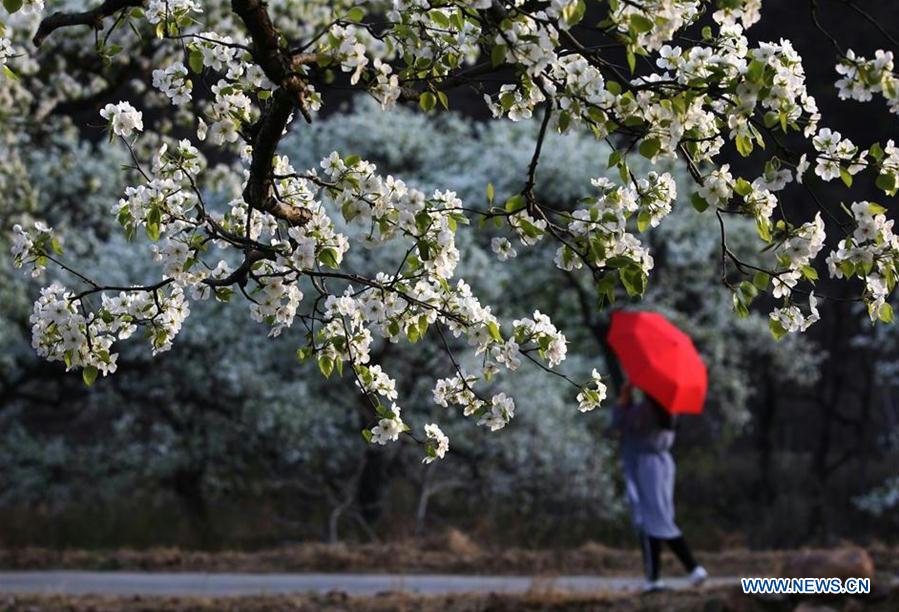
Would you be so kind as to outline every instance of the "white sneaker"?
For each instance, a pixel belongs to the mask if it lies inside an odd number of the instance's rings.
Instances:
[[[663,581],[658,579],[653,581],[646,581],[642,588],[642,592],[645,593],[657,592],[659,591],[666,590],[669,586]]]
[[[692,586],[698,586],[702,584],[708,577],[708,573],[703,566],[698,566],[689,574],[688,579]]]

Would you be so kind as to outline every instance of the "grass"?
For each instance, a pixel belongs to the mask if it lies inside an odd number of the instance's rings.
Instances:
[[[638,550],[610,548],[593,542],[571,549],[486,548],[478,545],[460,532],[451,530],[442,536],[425,541],[364,544],[338,544],[304,543],[254,551],[199,551],[170,548],[95,550],[58,550],[43,548],[22,548],[0,549],[0,569],[14,570],[60,569],[172,571],[319,572],[439,573],[482,574],[573,574],[640,575],[642,566]],[[753,551],[745,549],[732,549],[721,551],[699,551],[696,556],[714,575],[771,576],[782,566],[786,557],[796,551]],[[886,547],[870,547],[869,551],[879,572],[899,574],[899,549]],[[664,574],[677,575],[681,570],[667,551],[664,558]]]
[[[530,593],[522,595],[454,595],[427,597],[390,593],[369,597],[352,597],[339,593],[316,595],[213,598],[54,596],[29,596],[0,599],[0,611],[27,610],[31,612],[67,611],[72,612],[237,612],[337,611],[372,612],[405,611],[436,612],[591,611],[628,612],[655,611],[678,612],[761,612],[867,610],[874,612],[894,612],[899,609],[899,590],[862,599],[844,598],[792,599],[765,599],[749,597],[732,588],[657,593],[649,595],[615,594],[571,595],[548,592]]]

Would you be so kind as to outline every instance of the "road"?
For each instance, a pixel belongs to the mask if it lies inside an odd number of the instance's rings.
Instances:
[[[396,575],[386,574],[336,574],[314,573],[277,574],[171,572],[26,571],[22,572],[0,572],[0,593],[130,595],[153,596],[223,596],[342,592],[352,595],[371,595],[390,591],[432,595],[452,593],[520,593],[529,591],[588,592],[610,591],[615,592],[638,590],[642,586],[643,578],[629,577],[568,576],[486,576],[423,574]],[[738,584],[738,577],[712,578],[707,584],[718,586]],[[667,581],[672,588],[689,588],[688,582],[681,578]]]

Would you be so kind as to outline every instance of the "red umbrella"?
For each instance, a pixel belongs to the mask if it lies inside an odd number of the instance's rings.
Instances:
[[[697,414],[702,412],[707,389],[707,369],[690,338],[660,314],[652,312],[617,311],[612,314],[608,343],[614,351],[630,381],[658,401],[672,414],[685,413]]]

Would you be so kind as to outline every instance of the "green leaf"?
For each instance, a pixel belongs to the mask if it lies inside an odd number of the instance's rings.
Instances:
[[[399,324],[396,320],[392,320],[388,327],[388,331],[391,336],[396,336],[400,333],[400,328]]]
[[[651,216],[649,212],[645,210],[641,210],[638,215],[637,224],[638,231],[642,233],[646,231],[650,225],[651,221]]]
[[[853,177],[846,168],[840,167],[840,177],[841,179],[847,187],[851,187],[853,182]]]
[[[194,49],[190,51],[188,58],[188,62],[189,66],[193,72],[198,73],[202,73],[204,68],[203,57],[202,53],[198,49]]]
[[[779,340],[788,333],[779,321],[769,318],[769,328],[773,336],[777,340]]]
[[[363,429],[361,433],[366,442],[371,443],[372,437],[373,436],[372,432],[368,429]]]
[[[744,197],[750,194],[752,190],[751,184],[745,178],[739,177],[735,182],[734,187],[734,191],[740,196]]]
[[[430,249],[430,244],[425,240],[419,240],[417,243],[417,247],[419,255],[422,262],[431,260]]]
[[[741,156],[748,157],[752,153],[753,149],[753,143],[751,138],[747,136],[743,135],[738,135],[735,140],[736,147]]]
[[[654,22],[650,19],[638,13],[635,13],[630,16],[630,29],[637,33],[649,32],[654,26]]]
[[[13,14],[20,10],[23,5],[23,0],[3,0],[3,4],[9,14]]]
[[[840,262],[839,267],[841,272],[845,278],[851,278],[855,273],[856,269],[855,264],[847,260],[843,260],[845,261]]]
[[[596,285],[600,300],[600,307],[607,303],[608,304],[614,303],[615,299],[615,294],[616,280],[614,275],[606,273],[597,281]]]
[[[506,55],[507,49],[505,45],[495,45],[491,50],[490,58],[492,67],[497,67],[504,63]]]
[[[87,386],[91,386],[95,381],[99,373],[98,369],[94,366],[89,365],[84,367],[82,371],[82,377],[84,382]]]
[[[770,282],[770,277],[766,272],[757,271],[753,277],[752,284],[760,290],[765,290]]]
[[[426,91],[421,94],[419,98],[419,104],[420,108],[426,112],[431,111],[436,105],[436,97],[432,92]]]
[[[322,355],[318,360],[319,369],[326,378],[329,378],[333,371],[334,367],[334,361],[330,357]]]
[[[622,159],[618,164],[619,176],[622,182],[626,184],[630,181],[630,172],[626,160]]]
[[[4,75],[12,80],[17,81],[19,80],[18,75],[10,68],[6,65],[2,65],[2,71]]]
[[[607,163],[607,167],[610,168],[616,165],[621,161],[622,157],[622,153],[616,149],[610,154]]]
[[[571,3],[567,4],[563,10],[562,15],[567,25],[572,26],[580,22],[583,18],[586,8],[586,4],[583,0],[579,0],[571,5]]]
[[[487,327],[491,337],[497,342],[501,342],[503,341],[501,333],[497,323],[492,321],[487,324]]]
[[[428,11],[428,15],[434,23],[438,25],[439,28],[448,29],[450,26],[450,19],[446,14],[439,10],[434,10]]]
[[[878,312],[878,316],[879,320],[885,323],[889,323],[893,322],[894,317],[893,310],[892,306],[888,303],[883,303]]]
[[[626,57],[629,68],[632,75],[635,71],[636,65],[636,57],[633,51],[629,47],[626,52]]]
[[[160,227],[158,223],[148,223],[145,228],[146,234],[151,241],[158,241],[160,237]]]
[[[761,239],[768,243],[770,243],[772,239],[771,232],[770,221],[766,219],[759,218],[756,222],[757,233]]]
[[[817,281],[819,277],[816,269],[808,265],[803,265],[800,269],[802,276],[806,279],[810,281]]]
[[[361,22],[365,15],[365,11],[360,6],[355,6],[349,10],[346,14],[345,19],[352,22],[356,23]]]
[[[747,71],[747,79],[752,83],[759,83],[762,79],[766,64],[758,60],[753,60],[750,64]]]
[[[897,178],[896,174],[880,174],[877,178],[875,182],[876,187],[880,189],[889,195],[895,195],[897,188]]]
[[[876,161],[880,162],[884,158],[885,154],[884,150],[879,143],[875,143],[870,147],[869,151],[871,155]]]
[[[638,147],[639,153],[646,158],[652,160],[658,153],[661,148],[661,143],[659,137],[652,137],[643,140]]]
[[[694,208],[700,213],[705,211],[709,207],[709,203],[698,193],[693,193],[691,197],[691,202]]]
[[[735,292],[732,295],[733,308],[735,312],[739,318],[745,318],[749,316],[749,310],[747,305],[741,297],[739,293]]]
[[[318,258],[321,264],[334,269],[338,269],[339,267],[336,258],[336,251],[332,248],[329,247],[322,250],[319,254]]]
[[[495,197],[495,190],[494,185],[489,181],[486,190],[486,192],[488,203],[493,204]]]
[[[647,276],[639,266],[633,265],[622,267],[619,271],[619,277],[623,286],[630,297],[642,296],[645,290],[647,281]]]
[[[739,286],[739,290],[740,294],[747,304],[751,302],[758,295],[759,291],[756,286],[752,283],[748,281],[742,281]]]
[[[517,194],[510,197],[505,203],[504,208],[506,212],[514,212],[522,209],[525,203],[525,197],[521,194]]]

